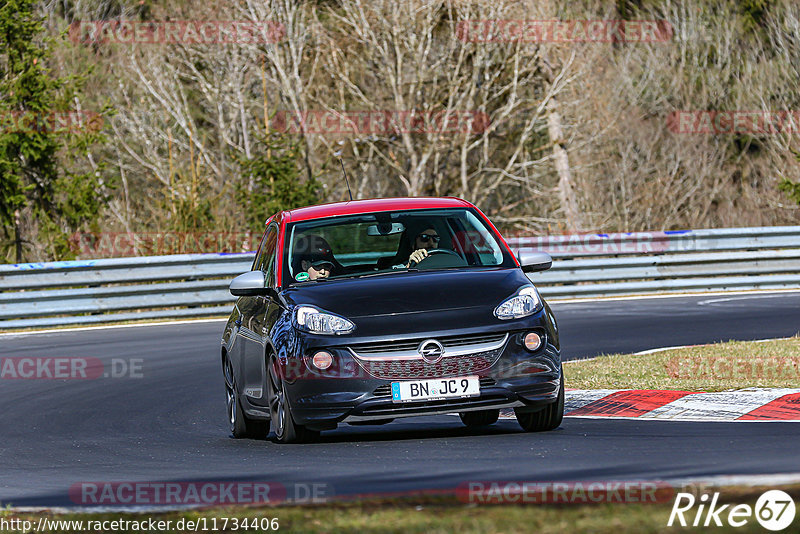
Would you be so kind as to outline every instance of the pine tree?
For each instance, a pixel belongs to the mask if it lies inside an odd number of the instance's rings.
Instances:
[[[70,255],[68,235],[87,223],[96,220],[106,200],[101,191],[97,171],[80,173],[70,169],[75,158],[88,152],[91,146],[104,138],[95,128],[102,116],[83,113],[69,114],[84,78],[80,76],[56,77],[48,66],[52,42],[45,34],[42,20],[36,15],[34,0],[2,0],[0,4],[0,225],[4,235],[6,258],[12,256],[16,262],[25,261],[26,248],[33,242],[44,244],[47,257],[62,259]]]
[[[319,183],[314,177],[302,179],[298,162],[301,158],[299,146],[276,134],[267,137],[260,137],[261,147],[259,153],[248,159],[244,158],[239,159],[242,170],[242,178],[237,187],[236,194],[238,202],[247,218],[248,229],[258,231],[263,230],[264,221],[276,212],[319,203]]]

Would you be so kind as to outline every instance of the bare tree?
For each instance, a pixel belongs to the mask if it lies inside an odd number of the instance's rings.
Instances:
[[[78,45],[58,51],[59,69],[93,60],[100,64],[92,81],[98,105],[107,98],[117,111],[110,122],[111,144],[85,165],[105,161],[119,173],[121,186],[110,206],[109,221],[125,229],[174,217],[178,203],[205,201],[222,215],[236,211],[230,192],[233,186],[254,187],[242,182],[238,159],[252,157],[277,110],[296,117],[312,111],[343,114],[355,112],[409,112],[446,121],[473,113],[487,121],[463,121],[454,129],[415,129],[396,123],[395,128],[318,134],[301,123],[302,162],[306,177],[320,176],[329,201],[347,198],[339,167],[331,165],[333,152],[342,151],[358,197],[405,195],[458,195],[476,203],[505,228],[528,232],[648,229],[797,223],[798,211],[775,187],[780,178],[800,179],[797,132],[744,135],[683,134],[671,131],[666,118],[680,110],[800,110],[797,82],[800,62],[800,8],[787,0],[773,3],[755,30],[744,23],[733,0],[715,6],[663,0],[621,13],[604,1],[590,0],[580,3],[498,0],[339,0],[333,3],[290,0],[250,0],[224,5],[165,1],[146,14],[149,19],[272,21],[286,31],[278,42],[214,44]],[[675,33],[666,43],[532,42],[485,36],[478,21],[523,20],[608,20],[623,16],[641,20],[667,20]],[[145,16],[108,0],[42,1],[55,32],[73,20]]]

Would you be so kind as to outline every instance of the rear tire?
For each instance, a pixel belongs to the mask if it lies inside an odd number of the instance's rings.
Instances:
[[[537,432],[554,430],[559,427],[562,422],[564,413],[564,387],[563,370],[562,368],[561,378],[557,400],[540,410],[533,412],[522,412],[515,408],[515,414],[518,422],[525,432]]]
[[[309,429],[295,422],[291,413],[291,409],[286,392],[285,384],[281,376],[278,365],[275,359],[270,359],[268,371],[268,395],[272,423],[277,441],[281,443],[295,443],[312,442],[319,438],[320,432]]]
[[[463,424],[468,427],[480,427],[494,424],[499,419],[499,410],[495,409],[493,410],[486,410],[466,412],[459,413],[459,415]]]
[[[227,355],[223,359],[223,371],[225,384],[226,398],[226,405],[230,431],[232,436],[237,439],[245,438],[258,439],[265,439],[269,430],[269,420],[258,420],[247,417],[244,413],[241,404],[232,365]]]

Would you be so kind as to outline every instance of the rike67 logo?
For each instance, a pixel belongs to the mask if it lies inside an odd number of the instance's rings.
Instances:
[[[690,493],[678,493],[668,520],[667,526],[691,526],[695,527],[724,526],[741,527],[746,525],[754,519],[764,528],[771,531],[780,531],[790,526],[794,519],[796,511],[794,502],[791,496],[782,490],[769,490],[759,497],[754,507],[747,504],[719,504],[720,493],[716,492],[711,495],[704,493],[697,497]]]

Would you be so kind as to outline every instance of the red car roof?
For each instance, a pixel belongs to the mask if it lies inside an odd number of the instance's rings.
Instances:
[[[370,199],[339,202],[293,209],[284,213],[287,222],[294,222],[341,215],[349,215],[384,211],[424,209],[434,208],[473,207],[469,202],[455,197],[403,197],[399,198],[388,198]]]

